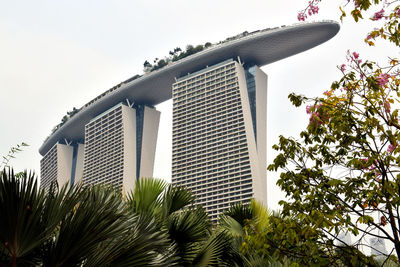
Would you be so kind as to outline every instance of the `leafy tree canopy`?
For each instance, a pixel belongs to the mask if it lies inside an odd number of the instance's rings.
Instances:
[[[355,51],[347,51],[347,62],[338,67],[343,76],[339,81],[333,82],[331,88],[320,97],[308,97],[292,94],[288,97],[296,107],[306,104],[306,111],[310,117],[308,126],[300,134],[299,140],[280,136],[279,143],[272,147],[280,153],[268,168],[271,171],[283,170],[277,183],[286,194],[289,200],[280,202],[284,216],[294,216],[301,221],[305,231],[318,232],[318,241],[326,244],[333,239],[338,239],[339,232],[350,232],[355,238],[354,244],[357,249],[368,248],[370,238],[374,237],[391,243],[395,249],[388,251],[387,256],[393,253],[400,258],[400,239],[399,235],[400,219],[399,211],[400,205],[400,145],[399,103],[400,97],[399,60],[389,54],[386,64],[370,61]],[[400,10],[399,1],[361,0],[343,1],[341,20],[349,13],[356,22],[364,18],[367,11],[375,11],[370,19],[376,23],[377,28],[372,30],[365,39],[366,44],[373,46],[377,38],[381,38],[398,46],[400,42]],[[320,0],[313,0],[298,16],[299,21],[318,12]]]

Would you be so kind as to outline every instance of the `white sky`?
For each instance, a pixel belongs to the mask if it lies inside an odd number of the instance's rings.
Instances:
[[[242,32],[297,23],[297,11],[306,6],[307,0],[265,1],[255,0],[216,0],[191,1],[187,0],[87,1],[43,1],[12,1],[0,0],[0,155],[6,155],[10,147],[23,142],[30,145],[11,162],[16,170],[30,169],[40,174],[39,162],[41,158],[38,149],[53,127],[60,122],[63,115],[74,107],[78,108],[99,94],[133,75],[142,73],[143,61],[166,56],[170,50],[177,46],[184,48],[188,44],[195,45],[219,41]],[[398,56],[397,51],[393,46],[374,48],[368,48],[363,42],[370,23],[366,21],[357,25],[347,18],[336,37],[318,47],[264,67],[264,71],[269,75],[268,110],[268,164],[272,162],[274,154],[270,147],[277,142],[279,135],[296,136],[307,124],[308,118],[304,108],[293,108],[286,97],[293,92],[314,96],[321,95],[340,74],[336,67],[344,62],[346,49],[359,51],[362,58],[384,59],[390,48],[393,56]],[[156,107],[162,112],[154,176],[170,181],[171,176],[172,102],[168,101]],[[278,201],[284,197],[275,184],[279,174],[268,172],[268,205],[276,210]],[[312,20],[339,19],[338,1],[326,1],[321,6],[320,14]]]

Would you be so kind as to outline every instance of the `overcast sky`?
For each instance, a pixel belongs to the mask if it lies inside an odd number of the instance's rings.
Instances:
[[[86,1],[71,0],[67,1],[10,1],[0,0],[0,150],[0,155],[6,155],[10,147],[23,142],[30,145],[10,163],[18,170],[27,169],[40,173],[39,162],[41,158],[38,149],[53,128],[70,109],[81,106],[106,90],[134,75],[142,73],[143,61],[166,56],[171,49],[178,46],[183,48],[190,44],[195,45],[219,41],[242,32],[297,23],[297,11],[306,6],[306,0],[271,1],[249,0],[214,0],[192,1],[188,0]],[[340,33],[329,41],[313,49],[261,68],[269,75],[268,98],[268,164],[273,160],[274,154],[270,147],[277,142],[279,135],[296,136],[307,124],[308,119],[304,108],[293,108],[286,96],[292,92],[315,96],[321,95],[340,74],[336,67],[345,61],[345,51],[349,49],[359,51],[362,58],[383,59],[389,48],[393,50],[392,56],[397,54],[393,47],[368,48],[362,41],[366,34],[369,22],[356,25],[349,19],[343,23]],[[171,174],[172,102],[168,101],[156,107],[162,112],[157,151],[154,176],[170,181]],[[275,185],[277,178],[277,173],[268,173],[268,205],[276,210],[278,200],[284,197]],[[319,15],[312,20],[338,20],[340,13],[336,1],[325,1]]]

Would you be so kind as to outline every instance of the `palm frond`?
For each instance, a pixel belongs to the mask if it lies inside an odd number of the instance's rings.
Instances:
[[[259,255],[255,253],[254,254],[248,255],[245,257],[244,258],[244,263],[246,267],[257,267],[261,266],[272,267],[281,267],[288,266],[290,265],[285,265],[277,261],[273,260],[270,256],[266,255]]]
[[[236,203],[231,206],[228,210],[224,212],[224,215],[230,217],[236,221],[237,221],[243,228],[248,220],[252,220],[254,219],[256,214],[251,205],[249,205],[241,203]]]
[[[164,195],[163,196],[162,202],[163,210],[163,218],[164,218],[170,215],[175,212],[180,210],[190,205],[193,205],[195,198],[193,194],[191,192],[184,188],[179,186],[175,186],[169,185]]]
[[[198,208],[189,208],[173,214],[166,219],[165,226],[168,232],[170,239],[175,243],[177,256],[181,259],[181,263],[189,263],[196,253],[198,243],[206,241],[210,235],[211,229],[211,223],[205,211],[200,207]]]
[[[219,219],[219,228],[220,228],[227,231],[228,233],[234,237],[238,238],[243,237],[245,233],[243,229],[243,226],[237,221],[231,217],[230,216],[222,215],[221,215]]]
[[[0,184],[0,250],[2,263],[8,264],[35,265],[40,259],[38,251],[39,251],[44,241],[48,238],[48,234],[53,230],[48,225],[47,221],[41,216],[45,211],[45,194],[43,190],[39,190],[34,173],[23,172],[21,179],[16,177],[13,170],[10,169],[1,173]]]
[[[111,189],[99,187],[85,188],[81,195],[81,199],[72,212],[68,213],[62,221],[57,232],[52,241],[47,243],[43,253],[43,260],[44,266],[76,266],[82,263],[90,252],[96,249],[99,243],[111,238],[113,238],[123,233],[125,228],[124,224],[126,211],[123,203],[121,194],[117,193]]]
[[[166,182],[160,179],[146,178],[142,178],[136,182],[135,188],[132,193],[130,192],[127,198],[127,203],[130,207],[132,211],[137,212],[141,212],[153,214],[155,211],[155,209],[160,209],[162,192],[163,193],[167,186]]]
[[[161,231],[155,223],[147,216],[143,216],[131,214],[129,219],[125,222],[128,226],[122,234],[115,238],[109,239],[99,244],[96,250],[94,250],[85,262],[85,266],[169,266],[173,266],[175,261],[174,252],[170,242],[165,231]]]
[[[231,251],[231,240],[229,236],[223,231],[215,234],[210,237],[197,253],[192,262],[192,266],[228,266],[227,262],[222,261],[222,256],[226,253]]]
[[[253,199],[252,198],[250,206],[256,220],[256,228],[260,231],[264,230],[268,228],[269,228],[270,223],[270,219],[273,215],[273,212],[269,211],[264,204],[260,202]]]

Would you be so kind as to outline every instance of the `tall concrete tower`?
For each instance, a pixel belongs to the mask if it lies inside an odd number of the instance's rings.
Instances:
[[[41,162],[41,171],[42,187],[48,188],[53,181],[57,181],[58,186],[77,184],[89,185],[102,184],[108,184],[125,193],[133,189],[136,181],[139,177],[153,177],[153,171],[160,112],[146,105],[133,105],[129,101],[119,103],[96,116],[85,124],[84,141],[78,143],[66,140],[57,143],[46,153]]]
[[[267,75],[254,65],[245,67],[238,61],[230,59],[185,76],[181,77],[173,85],[173,143],[172,184],[185,186],[197,196],[197,203],[203,206],[214,221],[218,215],[232,204],[239,202],[248,203],[252,197],[266,204],[266,115],[267,91]]]

